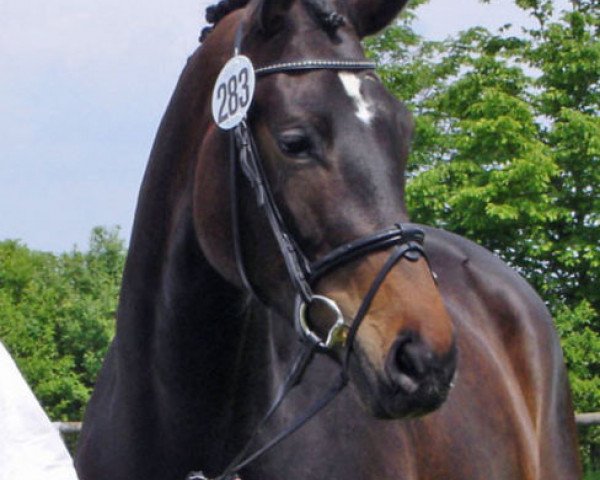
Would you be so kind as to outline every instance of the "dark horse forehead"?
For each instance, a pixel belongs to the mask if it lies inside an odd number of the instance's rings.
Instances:
[[[348,61],[365,60],[364,52],[358,36],[352,23],[348,20],[343,6],[338,10],[333,10],[333,4],[329,3],[325,4],[331,6],[330,10],[325,8],[321,2],[325,0],[295,0],[287,11],[283,20],[283,27],[270,37],[260,33],[259,26],[254,23],[247,24],[248,35],[245,35],[243,52],[249,56],[258,68],[275,63],[290,62],[301,62],[309,60]],[[329,18],[333,24],[328,23],[324,18]],[[253,21],[251,16],[248,20]]]

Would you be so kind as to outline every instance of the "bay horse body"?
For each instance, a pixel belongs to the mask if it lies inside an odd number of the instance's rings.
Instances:
[[[116,333],[85,416],[75,465],[82,480],[177,480],[198,469],[211,478],[219,474],[240,450],[275,397],[300,342],[290,320],[295,296],[268,225],[247,183],[240,184],[243,258],[251,283],[267,307],[247,297],[233,250],[227,137],[210,117],[210,94],[219,71],[232,55],[235,35],[244,24],[244,52],[257,66],[309,59],[365,59],[358,40],[391,22],[404,3],[354,0],[334,4],[338,21],[332,26],[327,2],[304,0],[256,0],[224,17],[187,64],[157,135],[140,194],[121,293]],[[299,479],[506,480],[567,480],[581,478],[569,388],[558,339],[546,308],[526,282],[489,252],[454,234],[423,226],[427,257],[398,263],[383,282],[354,341],[348,376],[352,385],[303,428],[238,472],[244,480]],[[287,224],[307,256],[317,260],[333,248],[395,222],[408,222],[403,196],[403,175],[411,132],[410,116],[370,71],[350,72],[326,70],[276,73],[258,81],[250,119],[268,178]],[[315,291],[336,300],[345,316],[352,317],[389,252],[377,251],[341,266],[314,284]],[[260,445],[326,390],[339,370],[340,351],[314,357],[302,381],[256,438]],[[316,315],[316,329],[327,322]]]

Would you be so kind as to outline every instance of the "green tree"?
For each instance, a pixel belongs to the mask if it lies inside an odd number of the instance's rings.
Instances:
[[[114,315],[125,254],[123,243],[118,237],[118,230],[109,231],[97,227],[92,233],[89,251],[83,252],[75,250],[67,254],[58,255],[33,251],[16,241],[0,241],[0,338],[13,356],[34,392],[51,417],[56,420],[80,420],[114,328]]]

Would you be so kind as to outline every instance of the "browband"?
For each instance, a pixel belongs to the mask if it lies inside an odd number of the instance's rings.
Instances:
[[[368,60],[308,60],[304,61],[297,61],[280,63],[254,69],[256,76],[267,75],[267,74],[287,72],[294,72],[308,70],[324,69],[343,70],[363,70],[376,68],[376,63]]]

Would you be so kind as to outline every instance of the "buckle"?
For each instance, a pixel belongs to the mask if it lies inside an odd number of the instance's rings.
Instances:
[[[350,327],[344,321],[343,315],[339,307],[336,302],[329,298],[321,295],[312,295],[310,302],[305,302],[298,297],[296,308],[296,323],[304,337],[317,346],[324,349],[332,349],[338,347],[345,347]],[[322,303],[334,314],[335,318],[334,324],[330,329],[325,340],[310,329],[308,318],[308,307],[317,302]]]

